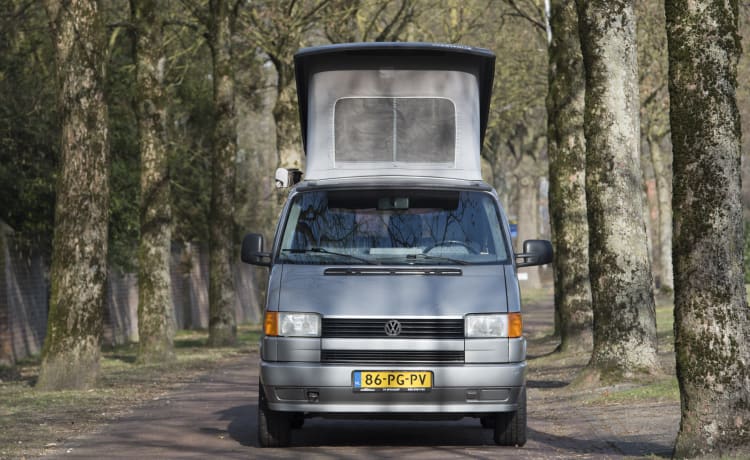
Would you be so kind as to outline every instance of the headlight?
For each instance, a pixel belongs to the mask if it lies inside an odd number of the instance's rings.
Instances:
[[[508,314],[474,314],[465,316],[465,338],[519,337],[522,335],[522,321],[520,313],[510,313]]]
[[[316,337],[320,336],[321,324],[320,315],[313,313],[273,312],[266,312],[264,324],[264,331],[267,336],[307,337]]]

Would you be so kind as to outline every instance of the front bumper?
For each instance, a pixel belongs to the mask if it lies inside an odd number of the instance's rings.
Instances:
[[[261,361],[261,379],[270,409],[287,412],[330,413],[387,413],[446,414],[478,414],[494,412],[510,412],[517,410],[518,398],[525,381],[526,361],[504,364],[419,365],[337,365],[313,363]],[[352,373],[356,370],[433,371],[433,388],[426,392],[355,392],[352,386]]]

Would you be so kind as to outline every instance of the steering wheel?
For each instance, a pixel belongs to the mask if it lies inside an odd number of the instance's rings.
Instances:
[[[433,250],[434,248],[444,246],[461,246],[465,248],[469,253],[474,254],[479,254],[479,251],[475,249],[471,246],[463,241],[455,240],[444,240],[436,243],[427,247],[423,251],[423,253],[426,254]]]

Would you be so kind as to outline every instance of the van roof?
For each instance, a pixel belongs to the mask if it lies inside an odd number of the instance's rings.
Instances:
[[[460,45],[450,44],[403,42],[368,42],[366,43],[349,43],[310,47],[299,50],[294,56],[296,78],[302,137],[304,148],[307,153],[308,125],[308,93],[311,73],[319,62],[340,62],[342,67],[354,57],[428,57],[437,58],[446,64],[457,61],[468,64],[478,70],[480,122],[479,127],[480,146],[483,141],[487,124],[494,76],[495,54],[486,49]]]

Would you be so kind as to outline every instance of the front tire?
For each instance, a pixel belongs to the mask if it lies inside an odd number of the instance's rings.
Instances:
[[[494,430],[494,440],[497,445],[506,446],[516,446],[520,447],[526,444],[526,428],[527,422],[526,399],[526,386],[522,387],[518,402],[518,408],[515,412],[497,413]]]
[[[263,386],[259,384],[258,417],[258,439],[261,447],[285,447],[290,444],[291,420],[288,414],[281,412],[271,410],[268,406]]]

